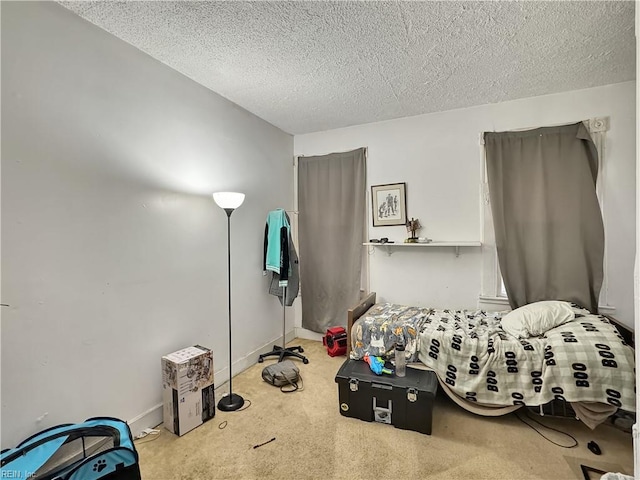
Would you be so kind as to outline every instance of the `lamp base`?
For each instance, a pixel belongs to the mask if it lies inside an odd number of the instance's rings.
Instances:
[[[218,403],[218,409],[222,411],[235,411],[241,408],[244,404],[244,399],[240,395],[233,393],[223,396]]]

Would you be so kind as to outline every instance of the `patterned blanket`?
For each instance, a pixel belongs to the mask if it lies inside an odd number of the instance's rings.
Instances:
[[[537,337],[519,340],[503,331],[499,321],[506,312],[462,311],[442,310],[387,304],[376,304],[353,325],[351,358],[360,359],[366,354],[390,356],[397,340],[402,336],[406,345],[407,362],[418,361],[435,371],[444,382],[461,397],[473,402],[492,405],[516,405],[539,406],[555,399],[573,402],[601,402],[629,411],[635,411],[635,396],[634,351],[624,341],[614,326],[603,316],[594,315],[578,307],[574,308],[576,318]]]
[[[385,303],[373,305],[365,314],[355,322],[351,330],[352,342],[352,351],[349,356],[353,359],[362,359],[365,354],[387,357],[393,353],[396,344],[400,339],[404,340],[407,362],[417,362],[418,333],[427,317],[433,311],[429,309]]]

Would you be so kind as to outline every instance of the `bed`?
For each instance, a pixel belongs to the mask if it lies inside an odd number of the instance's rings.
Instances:
[[[629,337],[621,334],[613,320],[602,315],[594,315],[576,305],[569,305],[573,312],[570,320],[529,338],[519,338],[503,329],[509,311],[495,312],[437,309],[376,302],[376,293],[371,293],[348,313],[348,350],[352,359],[362,359],[365,354],[390,357],[398,340],[403,339],[408,364],[413,367],[434,370],[442,389],[463,408],[482,415],[503,415],[523,406],[539,408],[556,403],[569,404],[571,413],[592,428],[620,409],[631,412],[635,411],[635,390],[634,353]]]

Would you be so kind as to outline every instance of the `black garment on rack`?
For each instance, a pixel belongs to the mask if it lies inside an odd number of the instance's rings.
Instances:
[[[282,305],[284,288],[278,284],[282,280],[287,280],[285,306],[291,306],[298,295],[299,291],[299,263],[297,253],[292,238],[290,228],[282,227],[280,232],[281,262],[281,270],[280,274],[270,271],[271,277],[269,284],[269,293],[278,297]],[[265,224],[263,270],[266,271],[266,257],[268,245],[268,233],[269,225]],[[285,217],[289,225],[291,224],[289,215],[285,211]]]

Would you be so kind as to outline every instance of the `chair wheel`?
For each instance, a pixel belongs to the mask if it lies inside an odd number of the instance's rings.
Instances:
[[[259,363],[263,363],[264,361],[265,360],[261,357],[259,357],[258,361]]]
[[[301,347],[298,348],[300,349],[298,349],[300,353],[303,353],[304,351],[305,350]]]
[[[309,362],[310,361],[306,358],[304,358],[303,361],[304,364],[308,364]]]

